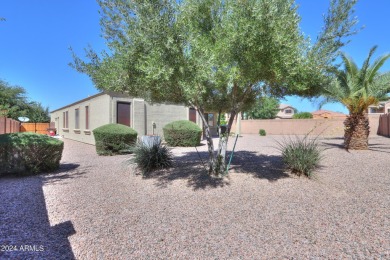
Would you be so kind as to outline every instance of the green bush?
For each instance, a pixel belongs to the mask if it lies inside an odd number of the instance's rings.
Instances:
[[[172,166],[173,156],[170,150],[160,142],[150,145],[139,142],[136,146],[134,153],[134,157],[133,162],[137,164],[137,167],[141,170],[144,175],[154,170],[168,168]]]
[[[108,124],[97,128],[92,131],[94,135],[97,154],[102,155],[111,155],[127,153],[131,152],[136,142],[137,138],[137,132],[133,129],[127,126],[119,124]]]
[[[279,142],[279,149],[282,153],[283,160],[288,169],[293,173],[299,176],[303,174],[308,177],[312,177],[313,171],[318,167],[320,162],[322,158],[322,150],[319,145],[316,138],[312,139],[309,139],[307,134],[303,137],[298,137],[298,136],[294,139],[291,138],[282,142]]]
[[[313,115],[309,112],[302,112],[294,114],[292,118],[295,119],[312,119],[313,117]]]
[[[18,175],[28,175],[54,171],[59,168],[61,158],[63,150],[63,141],[44,135],[24,132],[25,133],[16,133],[0,135],[0,176],[3,175],[13,174]]]
[[[190,121],[186,120],[178,120],[180,121],[175,121],[168,124],[164,126],[163,130],[164,136],[165,141],[171,146],[196,146],[200,144],[201,137],[202,131],[200,127],[196,124]]]
[[[259,131],[259,135],[262,136],[266,136],[266,131],[264,129],[260,129]]]

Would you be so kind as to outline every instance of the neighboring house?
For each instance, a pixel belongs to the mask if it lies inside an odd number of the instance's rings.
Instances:
[[[313,118],[314,119],[332,119],[345,118],[348,116],[345,114],[341,113],[332,111],[324,110],[319,110],[312,112]]]
[[[367,113],[370,114],[379,114],[390,113],[390,100],[386,101],[382,101],[377,105],[372,105],[368,107],[368,109]]]
[[[279,111],[276,116],[276,119],[291,119],[293,117],[294,113],[294,107],[291,106],[287,104],[280,104],[279,107]]]
[[[92,130],[103,125],[111,123],[117,123],[126,125],[131,127],[137,131],[139,136],[156,134],[162,136],[163,132],[162,128],[168,123],[178,120],[189,120],[194,122],[201,126],[201,121],[195,109],[189,108],[183,105],[169,104],[151,104],[142,99],[129,97],[128,95],[110,92],[102,92],[58,109],[51,112],[51,121],[55,123],[56,133],[65,138],[95,145],[95,142]],[[215,117],[213,113],[205,114],[209,120],[209,123],[215,126]]]

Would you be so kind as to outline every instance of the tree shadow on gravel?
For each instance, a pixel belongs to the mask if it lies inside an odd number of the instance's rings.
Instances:
[[[208,152],[188,152],[183,155],[175,157],[174,167],[170,169],[162,171],[158,171],[151,173],[144,177],[147,179],[155,179],[158,187],[166,187],[175,180],[187,180],[187,186],[191,187],[195,190],[210,188],[222,187],[230,184],[229,175],[224,178],[215,178],[208,175],[206,168],[207,164]],[[271,182],[276,181],[279,179],[289,177],[289,175],[285,173],[281,156],[269,155],[260,155],[254,152],[244,151],[239,151],[234,153],[231,165],[230,164],[229,174],[236,172],[249,174],[256,178],[266,179]],[[227,156],[231,156],[229,152]]]
[[[2,199],[0,206],[0,214],[1,218],[0,227],[0,245],[3,246],[0,252],[0,259],[75,259],[68,237],[76,232],[70,220],[51,226],[49,219],[42,187],[45,181],[45,177],[41,176],[31,176],[20,178],[8,178],[0,179],[0,196]]]
[[[390,153],[390,146],[382,143],[370,143],[369,141],[369,150],[372,151],[386,153]]]
[[[48,173],[41,176],[44,178],[44,183],[60,183],[64,184],[66,183],[61,181],[78,178],[86,178],[83,175],[87,173],[90,168],[91,167],[80,167],[80,164],[68,163],[64,163],[66,164],[60,164],[60,168],[52,173]]]
[[[350,152],[350,151],[345,149],[343,140],[345,140],[342,138],[328,138],[326,139],[322,139],[320,143],[325,146],[326,149],[337,148],[344,150],[346,152]],[[361,150],[364,151],[370,151],[386,153],[390,153],[390,146],[387,144],[380,143],[376,142],[373,142],[369,140],[368,146],[368,150]],[[341,143],[334,143],[330,141],[334,139],[334,140],[338,140],[341,139]],[[328,140],[331,142],[326,142],[326,140]]]
[[[256,178],[265,179],[271,182],[277,181],[277,180],[290,177],[285,171],[282,156],[278,155],[269,155],[259,154],[255,152],[247,151],[239,151],[234,154],[229,172],[233,172],[244,173],[249,174]]]

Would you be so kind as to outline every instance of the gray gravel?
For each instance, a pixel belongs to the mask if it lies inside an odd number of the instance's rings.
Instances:
[[[292,176],[283,170],[280,154],[275,147],[275,140],[282,140],[279,136],[269,137],[246,135],[239,138],[228,179],[218,180],[208,178],[195,148],[174,148],[175,168],[143,179],[127,161],[130,156],[98,157],[95,153],[95,147],[66,139],[61,169],[55,174],[21,178],[0,178],[0,245],[31,246],[29,251],[0,251],[0,259],[173,259],[382,259],[390,259],[390,139],[376,136],[370,138],[371,150],[347,152],[340,148],[343,139],[337,138],[322,139],[325,158],[314,180]],[[198,147],[200,157],[205,161],[207,146]],[[231,151],[234,139],[228,143]]]

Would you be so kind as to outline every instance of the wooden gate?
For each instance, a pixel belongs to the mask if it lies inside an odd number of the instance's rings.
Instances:
[[[380,116],[379,121],[378,133],[376,134],[380,135],[390,137],[390,114],[385,114]]]
[[[30,132],[42,134],[48,134],[48,128],[50,128],[50,123],[22,123],[20,128],[20,132]]]

